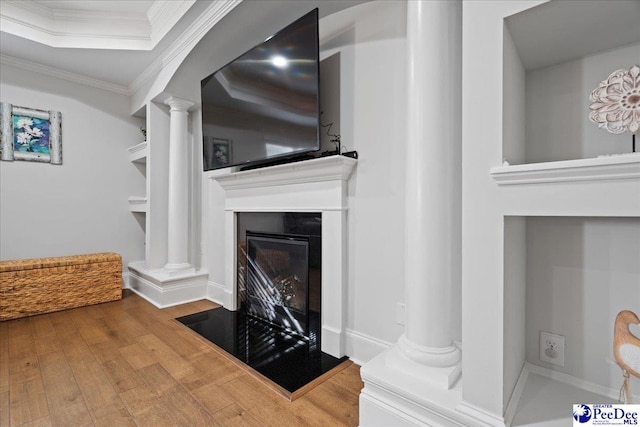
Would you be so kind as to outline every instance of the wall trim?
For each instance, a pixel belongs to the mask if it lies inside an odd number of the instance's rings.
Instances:
[[[391,347],[393,343],[385,341],[363,333],[351,329],[345,328],[345,351],[351,360],[361,366],[381,353]]]
[[[149,37],[153,46],[157,45],[160,41],[174,26],[193,5],[195,4],[196,0],[183,0],[161,1],[156,0],[148,10],[147,15],[151,27]]]
[[[155,283],[131,270],[129,276],[129,288],[134,292],[155,306],[161,309],[196,301],[201,300],[206,298],[206,276],[195,276],[172,280],[169,284],[163,284]]]
[[[481,408],[464,401],[463,401],[455,408],[458,412],[474,419],[477,423],[477,425],[486,426],[503,426],[508,425],[503,417],[497,416]]]
[[[0,54],[0,64],[6,65],[65,80],[75,83],[84,85],[128,96],[129,92],[127,88],[123,86],[73,73],[22,59],[17,58],[4,54]]]
[[[608,397],[612,399],[618,399],[619,395],[619,390],[584,380],[571,375],[525,362],[525,365],[523,369],[527,369],[527,375],[530,373],[534,373],[559,382],[593,393]],[[640,400],[640,395],[635,394],[631,397],[635,401]]]
[[[165,66],[179,55],[190,52],[200,39],[219,21],[243,0],[214,0],[210,6],[189,26],[188,30],[181,34],[170,46],[129,85],[128,90],[129,94],[133,94],[142,88],[158,74]]]
[[[529,370],[525,364],[521,370],[521,371],[506,408],[504,417],[506,425],[510,426],[512,422],[516,412],[518,404],[522,395],[526,382],[528,378]]]
[[[231,306],[232,299],[233,295],[225,286],[216,282],[211,281],[207,281],[206,290],[206,299],[222,306],[227,307]]]

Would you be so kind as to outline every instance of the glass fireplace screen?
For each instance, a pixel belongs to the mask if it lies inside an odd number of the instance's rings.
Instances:
[[[246,231],[246,292],[245,309],[248,314],[305,337],[309,337],[309,238],[305,236],[253,232]]]

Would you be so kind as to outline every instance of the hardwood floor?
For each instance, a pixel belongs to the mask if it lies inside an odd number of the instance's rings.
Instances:
[[[126,292],[122,301],[108,303],[10,321],[0,322],[0,426],[298,426],[358,426],[358,396],[362,386],[358,365],[351,365],[293,402],[288,401],[223,356],[220,350],[177,322],[173,318],[217,307],[213,302],[201,301],[161,310],[132,293]]]

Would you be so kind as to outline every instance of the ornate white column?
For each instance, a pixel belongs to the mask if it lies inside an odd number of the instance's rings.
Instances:
[[[454,197],[462,197],[455,190],[456,175],[461,172],[460,159],[455,158],[455,146],[462,144],[453,126],[460,126],[460,117],[454,113],[460,104],[460,81],[457,81],[459,60],[455,60],[457,54],[453,22],[457,2],[441,1],[409,1],[407,5],[408,89],[407,99],[408,137],[406,152],[407,167],[406,171],[405,254],[406,331],[397,344],[405,356],[419,363],[436,367],[454,366],[460,362],[460,351],[452,342],[451,324],[452,258],[453,241],[460,238],[460,224],[452,224],[452,218],[456,218]]]
[[[169,170],[168,191],[168,248],[166,270],[179,270],[191,268],[188,258],[189,237],[188,233],[189,209],[189,192],[188,135],[188,110],[194,103],[174,97],[169,97],[164,103],[170,106]]]
[[[452,291],[459,287],[454,272],[461,267],[460,238],[461,117],[461,52],[462,4],[460,0],[408,0],[407,5],[407,117],[405,232],[405,276],[406,330],[395,345],[362,366],[361,375],[365,385],[360,395],[360,425],[364,427],[383,425],[405,426],[416,425],[470,425],[468,418],[457,410],[461,395],[459,388],[453,388],[461,374],[461,352],[453,342],[452,311],[458,316],[460,307],[452,307]]]

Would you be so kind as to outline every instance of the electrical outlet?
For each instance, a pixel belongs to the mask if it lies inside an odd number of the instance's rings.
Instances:
[[[396,319],[397,324],[405,326],[405,304],[400,302],[397,302]]]
[[[540,360],[557,366],[564,367],[565,351],[565,337],[560,335],[553,334],[545,331],[540,331],[539,358]]]

